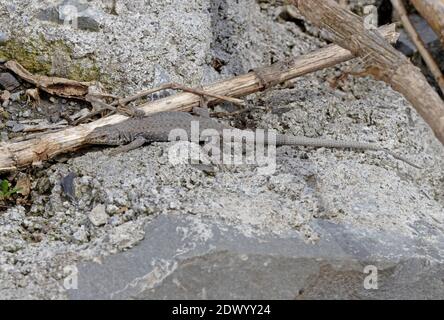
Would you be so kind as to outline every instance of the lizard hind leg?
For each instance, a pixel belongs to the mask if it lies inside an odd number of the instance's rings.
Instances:
[[[147,141],[144,137],[140,136],[128,144],[126,145],[120,146],[116,148],[115,148],[109,152],[109,155],[112,156],[116,155],[123,152],[127,152],[138,148],[145,144]]]

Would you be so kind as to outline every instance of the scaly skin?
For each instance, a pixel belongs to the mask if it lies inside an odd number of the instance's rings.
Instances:
[[[191,125],[193,121],[198,122],[200,134],[205,130],[212,129],[222,137],[223,130],[227,129],[234,130],[234,136],[239,137],[244,137],[247,142],[268,143],[268,136],[266,133],[263,139],[253,136],[249,138],[248,132],[230,127],[222,124],[210,118],[194,116],[188,113],[180,112],[163,112],[149,116],[138,118],[132,118],[118,124],[101,127],[96,129],[87,136],[85,140],[86,144],[96,144],[122,146],[115,149],[115,153],[124,152],[141,146],[146,143],[155,142],[168,142],[170,133],[174,129],[184,129],[189,140],[191,136]],[[316,147],[383,151],[391,155],[397,159],[405,162],[419,169],[419,167],[406,159],[394,153],[375,144],[346,141],[332,140],[312,138],[307,137],[276,134],[276,146],[286,145]],[[204,140],[205,136],[200,135],[200,140]]]

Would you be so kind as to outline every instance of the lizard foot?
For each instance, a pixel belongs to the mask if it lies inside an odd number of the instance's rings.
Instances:
[[[120,153],[127,152],[136,149],[140,147],[144,144],[146,143],[146,139],[142,137],[137,137],[135,140],[130,143],[126,145],[120,146],[115,148],[108,153],[110,156],[114,156]]]

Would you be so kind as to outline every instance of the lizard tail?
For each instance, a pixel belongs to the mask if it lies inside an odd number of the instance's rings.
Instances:
[[[364,150],[383,151],[390,155],[396,159],[404,162],[418,169],[422,169],[421,167],[415,164],[411,161],[400,155],[385,148],[383,148],[376,144],[351,141],[330,140],[304,137],[302,136],[276,135],[276,145],[291,145],[302,146],[317,147],[334,148],[351,149]]]
[[[394,158],[398,160],[402,161],[413,167],[414,167],[418,169],[422,169],[422,167],[416,164],[404,157],[398,154],[387,149],[380,149],[382,150],[386,152],[386,153],[390,155]]]

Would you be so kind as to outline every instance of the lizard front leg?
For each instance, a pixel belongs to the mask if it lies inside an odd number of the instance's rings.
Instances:
[[[127,152],[138,148],[145,144],[147,141],[144,137],[140,136],[137,137],[137,138],[130,143],[126,145],[120,146],[116,148],[115,148],[109,152],[109,155],[112,156],[116,155],[123,152]]]
[[[192,111],[192,114],[205,118],[210,118],[210,114],[207,108],[198,107],[194,107]]]

